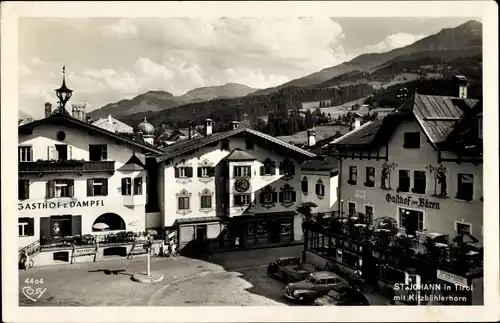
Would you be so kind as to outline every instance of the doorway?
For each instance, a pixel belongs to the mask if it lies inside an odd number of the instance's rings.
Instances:
[[[65,215],[61,216],[51,216],[50,219],[51,236],[54,244],[60,242],[61,238],[72,235],[72,230],[71,215]]]
[[[207,234],[207,226],[205,225],[199,225],[201,226],[196,226],[196,244],[198,249],[200,250],[204,250],[206,246]]]
[[[424,227],[423,222],[424,217],[423,212],[411,209],[400,208],[399,220],[400,220],[399,226],[406,229],[406,234],[415,236],[417,231],[423,231]]]
[[[280,235],[281,231],[280,222],[277,220],[272,220],[274,221],[270,221],[270,231],[269,229],[270,237],[270,243],[279,243],[280,241]]]
[[[68,160],[68,146],[64,144],[57,144],[55,146],[57,153],[57,160]]]

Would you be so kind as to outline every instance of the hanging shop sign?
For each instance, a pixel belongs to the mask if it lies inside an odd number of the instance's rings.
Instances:
[[[61,202],[63,201],[42,202],[22,203],[18,203],[18,211],[25,210],[34,210],[49,209],[72,208],[98,207],[104,207],[104,200],[85,200],[81,201]]]
[[[90,248],[82,248],[74,249],[73,252],[73,257],[86,256],[90,255],[94,255],[96,252],[96,248],[94,247]]]
[[[441,203],[432,201],[426,198],[414,198],[411,196],[402,196],[398,194],[394,195],[393,195],[389,193],[386,196],[386,200],[387,202],[401,205],[410,206],[414,205],[415,206],[422,208],[426,208],[439,210],[440,208],[440,204]]]

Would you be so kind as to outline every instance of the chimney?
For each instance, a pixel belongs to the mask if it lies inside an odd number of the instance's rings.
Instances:
[[[209,136],[212,135],[212,130],[213,120],[211,119],[206,119],[204,125],[204,134],[205,136]]]
[[[361,125],[361,118],[358,117],[354,119],[354,129],[358,129]]]
[[[232,121],[231,124],[231,129],[235,129],[238,128],[239,124],[239,122],[237,121]]]
[[[109,114],[108,117],[108,123],[112,124],[113,123],[111,114]]]
[[[467,93],[468,81],[466,77],[462,75],[455,75],[453,79],[456,93],[456,96],[462,99],[468,98],[467,97]]]
[[[308,140],[307,143],[308,146],[311,147],[315,146],[316,142],[315,131],[315,129],[311,129],[307,131]]]
[[[45,118],[49,117],[51,115],[52,111],[52,104],[50,102],[46,102],[45,105]]]

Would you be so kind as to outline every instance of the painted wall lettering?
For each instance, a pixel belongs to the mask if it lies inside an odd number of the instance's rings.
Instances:
[[[77,249],[74,249],[73,254],[74,257],[85,256],[89,255],[93,255],[96,253],[96,249],[94,248],[81,248]]]
[[[25,210],[30,210],[49,209],[70,208],[93,207],[100,207],[104,206],[104,200],[92,200],[88,201],[83,201],[63,202],[57,201],[59,202],[44,202],[22,203],[18,203],[18,211]]]
[[[386,201],[390,203],[398,204],[402,205],[409,206],[412,204],[416,205],[419,207],[423,208],[427,208],[439,210],[440,208],[439,202],[434,202],[428,199],[424,198],[420,198],[414,199],[410,196],[405,197],[398,194],[394,195],[393,195],[389,193],[386,196]]]

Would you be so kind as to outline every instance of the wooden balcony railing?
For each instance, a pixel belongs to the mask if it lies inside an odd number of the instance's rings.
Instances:
[[[63,172],[72,173],[95,172],[100,171],[111,172],[115,172],[115,161],[96,161],[74,160],[40,160],[33,162],[19,162],[19,173],[56,173]]]

